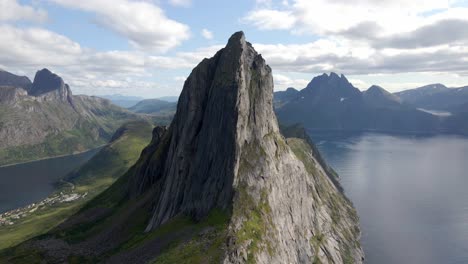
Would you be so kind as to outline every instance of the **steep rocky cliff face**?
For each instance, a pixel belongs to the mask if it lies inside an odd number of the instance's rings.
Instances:
[[[355,213],[352,207],[329,178],[326,171],[314,157],[312,149],[305,140],[297,139],[286,140],[280,133],[273,109],[273,81],[270,67],[245,39],[240,31],[231,37],[226,47],[218,52],[213,58],[202,61],[192,72],[186,81],[179,102],[176,116],[169,129],[154,142],[155,151],[142,159],[152,159],[152,154],[159,152],[160,156],[153,162],[142,162],[133,175],[130,191],[133,196],[138,195],[153,187],[156,191],[151,218],[146,229],[150,231],[179,215],[188,215],[197,220],[204,219],[212,209],[232,210],[228,229],[226,253],[223,263],[244,263],[250,261],[258,263],[310,263],[315,259],[323,262],[342,263],[348,261],[354,263],[361,262],[362,252],[359,246],[359,230]]]
[[[44,100],[60,100],[64,101],[66,100],[71,103],[72,99],[72,93],[67,83],[66,85],[62,78],[46,69],[42,69],[36,73],[32,87],[28,90],[28,94],[32,96],[38,97]]]
[[[46,69],[37,72],[32,84],[28,85],[24,78],[10,74],[8,79],[4,78],[4,83],[0,83],[0,165],[31,160],[44,157],[66,154],[70,154],[76,151],[81,151],[105,143],[119,126],[128,120],[138,118],[135,114],[111,104],[108,100],[86,96],[73,96],[69,86],[65,84],[62,78]]]
[[[28,242],[5,253],[18,259],[28,254],[52,264],[72,259],[91,262],[122,263],[356,263],[362,263],[363,253],[359,243],[360,232],[356,212],[341,191],[335,176],[302,132],[287,132],[292,137],[286,139],[280,132],[273,108],[273,82],[271,69],[245,38],[241,31],[229,38],[228,44],[213,57],[202,61],[192,72],[186,81],[179,101],[175,118],[169,127],[156,127],[153,132],[153,139],[134,166],[112,186],[55,230],[46,235]]]

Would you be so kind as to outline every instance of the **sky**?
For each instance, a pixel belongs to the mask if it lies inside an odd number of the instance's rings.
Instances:
[[[272,68],[276,91],[284,90],[288,87],[303,89],[313,77],[325,73],[334,72],[345,75],[352,84],[363,91],[375,83],[392,92],[413,88],[432,83],[442,83],[450,87],[468,86],[468,0],[241,0],[235,1],[203,0],[0,0],[0,69],[33,79],[36,71],[45,67],[60,75],[71,87],[74,94],[102,95],[117,94],[139,96],[147,98],[178,95],[186,78],[194,67],[204,58],[208,58],[225,45],[230,35],[242,29],[248,40]]]

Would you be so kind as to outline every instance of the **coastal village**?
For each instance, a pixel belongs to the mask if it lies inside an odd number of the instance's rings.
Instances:
[[[0,226],[9,226],[13,225],[22,219],[35,212],[45,209],[50,206],[52,206],[63,203],[68,203],[73,202],[79,199],[85,198],[88,194],[87,192],[83,194],[75,193],[73,192],[69,193],[59,192],[61,193],[54,194],[37,203],[33,203],[27,206],[9,211],[0,214]]]

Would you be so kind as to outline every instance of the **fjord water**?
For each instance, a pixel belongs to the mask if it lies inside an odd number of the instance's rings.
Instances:
[[[45,198],[53,192],[55,183],[62,178],[75,169],[79,167],[94,156],[101,148],[97,148],[83,153],[55,158],[40,160],[16,165],[0,167],[0,213],[28,205],[41,200]]]
[[[401,136],[373,134],[349,135],[311,134],[326,160],[339,174],[346,193],[353,202],[359,213],[362,231],[362,242],[366,256],[366,263],[374,264],[407,263],[444,264],[468,263],[468,138],[445,136],[422,137],[418,136]]]

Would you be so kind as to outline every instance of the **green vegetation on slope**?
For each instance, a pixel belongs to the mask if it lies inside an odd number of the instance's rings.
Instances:
[[[42,101],[34,100],[30,97],[20,98],[15,104],[7,103],[0,104],[0,153],[0,166],[5,165],[64,155],[68,155],[98,147],[108,142],[117,128],[127,122],[138,120],[151,120],[151,118],[135,114],[111,104],[105,100],[87,96],[73,96],[73,102],[66,102],[58,100]]]
[[[34,145],[25,145],[0,149],[0,166],[9,164],[27,162],[43,158],[54,157],[62,155],[69,155],[88,150],[104,144],[107,142],[108,137],[96,137],[91,131],[86,128],[75,129],[61,132],[55,135],[50,135],[41,143]]]
[[[75,185],[74,191],[69,188],[70,184],[64,184],[57,192],[73,192],[81,194],[87,193],[86,197],[72,202],[59,203],[54,205],[39,209],[13,225],[0,227],[0,250],[17,244],[28,239],[47,232],[75,213],[81,207],[109,186],[133,164],[135,163],[144,147],[150,142],[152,126],[145,122],[129,122],[120,129],[123,131],[120,137],[105,147],[88,162],[70,176],[69,181]]]

